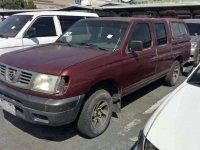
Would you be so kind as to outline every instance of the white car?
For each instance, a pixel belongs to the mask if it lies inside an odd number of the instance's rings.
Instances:
[[[170,94],[163,98],[164,101],[151,117],[147,123],[143,131],[141,131],[138,139],[138,143],[134,150],[200,150],[200,141],[199,143],[200,135],[200,64],[194,72],[186,79],[186,81]]]
[[[56,11],[41,11],[39,12],[29,12],[13,15],[5,19],[0,25],[0,55],[4,54],[5,53],[24,48],[35,46],[42,44],[46,44],[55,42],[63,33],[64,32],[69,28],[72,24],[81,19],[88,18],[98,17],[97,13],[78,12]]]

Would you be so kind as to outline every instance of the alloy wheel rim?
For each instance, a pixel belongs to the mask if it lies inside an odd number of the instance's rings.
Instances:
[[[109,113],[109,109],[108,102],[106,100],[102,100],[98,102],[95,107],[92,113],[92,124],[94,128],[99,128],[103,126],[108,118]]]

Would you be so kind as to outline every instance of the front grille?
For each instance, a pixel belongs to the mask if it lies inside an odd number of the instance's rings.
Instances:
[[[20,75],[19,80],[20,83],[28,85],[30,83],[32,76],[32,74],[27,72],[22,71]]]
[[[29,88],[32,81],[32,80],[34,73],[29,71],[24,70],[22,69],[11,66],[10,65],[0,64],[0,80],[1,80],[10,84],[16,86],[27,89]]]
[[[0,65],[0,76],[3,77],[5,76],[6,72],[6,66],[4,65]]]

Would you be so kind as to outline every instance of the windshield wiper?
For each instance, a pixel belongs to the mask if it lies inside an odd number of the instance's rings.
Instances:
[[[66,45],[70,47],[75,47],[75,45],[62,41],[56,41],[56,43],[60,43]]]
[[[78,45],[90,47],[94,48],[105,51],[109,51],[107,49],[100,47],[99,47],[96,45],[89,43],[76,43],[76,45]]]

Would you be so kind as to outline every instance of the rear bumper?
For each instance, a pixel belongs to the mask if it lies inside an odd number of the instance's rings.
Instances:
[[[73,122],[76,118],[83,102],[84,96],[85,95],[82,95],[65,99],[56,100],[52,99],[38,97],[19,92],[5,85],[4,83],[0,82],[0,98],[9,102],[15,106],[16,116],[22,119],[32,123],[53,126],[58,126],[67,124]]]

